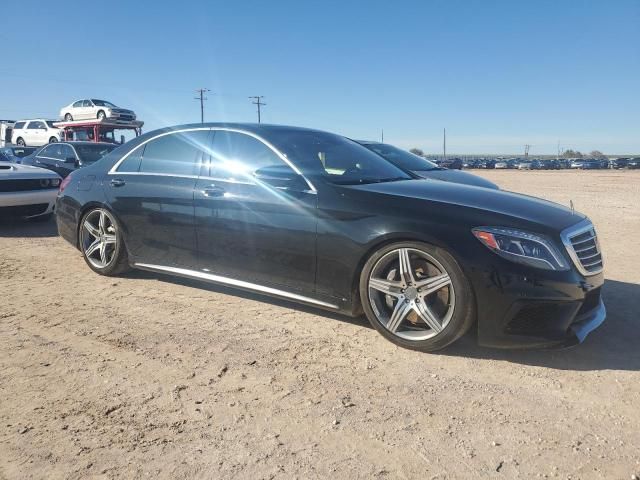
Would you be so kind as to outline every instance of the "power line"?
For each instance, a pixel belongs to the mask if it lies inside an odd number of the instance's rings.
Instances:
[[[211,91],[207,88],[201,88],[196,90],[196,91],[199,95],[198,97],[194,97],[195,100],[200,100],[201,119],[201,123],[204,123],[204,101],[209,99],[208,98],[204,96],[206,92],[210,92]]]
[[[261,101],[261,99],[265,97],[263,96],[250,96],[247,98],[256,100],[251,103],[257,105],[257,109],[258,123],[261,123],[261,106],[263,106],[267,104]]]

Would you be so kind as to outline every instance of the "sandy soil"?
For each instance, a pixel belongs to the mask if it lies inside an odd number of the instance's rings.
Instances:
[[[608,321],[579,347],[564,351],[503,351],[479,348],[470,334],[441,354],[424,354],[398,349],[372,330],[364,319],[349,319],[245,293],[139,272],[117,279],[100,277],[88,270],[79,253],[56,235],[54,224],[28,224],[0,227],[0,478],[434,478],[629,478],[640,473],[640,248],[640,172],[489,172],[481,173],[508,189],[573,204],[595,221],[606,256]]]

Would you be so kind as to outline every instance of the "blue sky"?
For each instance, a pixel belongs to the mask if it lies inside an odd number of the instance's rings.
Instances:
[[[378,139],[383,128],[386,141],[405,147],[419,147],[430,153],[441,152],[442,128],[447,127],[448,151],[462,153],[478,152],[517,153],[528,143],[532,153],[555,153],[558,140],[562,147],[588,151],[596,148],[609,153],[640,153],[640,0],[580,1],[374,1],[146,1],[140,0],[97,2],[6,2],[0,34],[5,60],[0,66],[0,118],[55,117],[62,106],[82,97],[103,98],[136,110],[148,129],[200,120],[194,89],[201,87],[211,88],[205,114],[207,121],[255,121],[256,113],[247,96],[264,94],[263,122],[317,127],[361,139]]]

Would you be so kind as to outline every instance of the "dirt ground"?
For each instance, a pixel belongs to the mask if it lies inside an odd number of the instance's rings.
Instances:
[[[92,274],[77,251],[56,235],[54,223],[0,226],[0,479],[29,478],[392,478],[591,478],[628,479],[640,473],[640,171],[547,172],[489,171],[481,173],[507,189],[570,203],[593,218],[605,253],[607,282],[604,289],[609,319],[577,348],[561,351],[505,351],[479,348],[472,333],[441,354],[425,354],[400,349],[387,342],[362,319],[351,319],[245,293],[137,271],[117,280]]]

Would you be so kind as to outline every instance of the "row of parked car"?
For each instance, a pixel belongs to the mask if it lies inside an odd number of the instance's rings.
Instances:
[[[590,158],[586,159],[558,159],[540,160],[538,159],[528,160],[514,158],[514,159],[499,160],[493,159],[470,160],[463,162],[460,159],[461,168],[472,169],[508,169],[531,170],[550,170],[573,169],[589,170],[604,169],[624,169],[622,168],[636,169],[640,168],[640,157],[633,158],[601,159]],[[451,162],[456,160],[454,159],[448,161]]]

